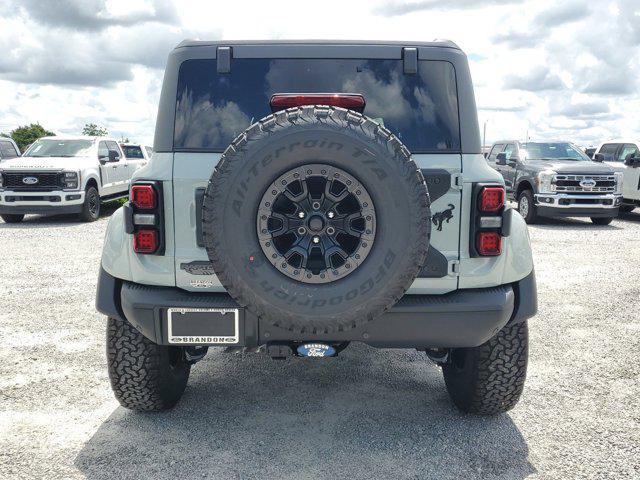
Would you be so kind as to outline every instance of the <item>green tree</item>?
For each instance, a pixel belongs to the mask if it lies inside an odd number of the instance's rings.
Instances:
[[[100,127],[93,123],[89,123],[84,126],[82,133],[83,135],[92,136],[107,136],[108,132],[106,128]]]
[[[12,131],[10,135],[19,147],[22,152],[32,143],[43,136],[50,136],[55,135],[55,133],[47,130],[38,123],[31,123],[33,124],[18,127]]]

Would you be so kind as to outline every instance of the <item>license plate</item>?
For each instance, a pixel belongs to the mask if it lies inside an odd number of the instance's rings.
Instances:
[[[168,322],[168,338],[170,344],[239,344],[239,309],[213,308],[169,308],[167,312]]]

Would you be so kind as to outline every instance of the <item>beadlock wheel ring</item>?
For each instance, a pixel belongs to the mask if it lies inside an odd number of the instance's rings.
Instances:
[[[261,199],[257,217],[257,232],[259,243],[265,255],[278,271],[289,277],[304,283],[329,283],[345,277],[358,268],[370,252],[375,239],[376,215],[371,197],[362,184],[351,175],[338,168],[323,164],[311,164],[294,168],[277,178],[266,190]]]

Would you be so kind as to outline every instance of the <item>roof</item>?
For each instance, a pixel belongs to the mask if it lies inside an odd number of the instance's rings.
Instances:
[[[625,143],[636,144],[640,144],[640,140],[636,139],[624,138],[620,139],[613,139],[604,141],[599,144],[600,145],[610,143]]]
[[[72,140],[90,140],[94,141],[99,140],[115,141],[115,142],[119,143],[118,140],[112,137],[104,136],[92,136],[78,135],[74,135],[68,134],[70,135],[62,135],[46,136],[38,138],[40,139],[49,139]]]
[[[554,140],[527,140],[527,141],[512,139],[504,139],[495,141],[490,145],[509,143],[521,143],[519,144],[528,143],[567,143],[574,144],[576,143],[569,140],[562,140],[558,139]]]
[[[268,45],[272,46],[283,45],[323,45],[340,46],[338,45],[353,46],[357,45],[366,46],[380,46],[433,47],[450,48],[460,50],[459,46],[450,40],[438,39],[428,42],[404,41],[368,40],[323,40],[319,39],[309,40],[217,40],[213,41],[199,40],[191,40],[187,39],[178,44],[175,48],[206,46],[228,46],[241,45],[245,46],[250,45]]]

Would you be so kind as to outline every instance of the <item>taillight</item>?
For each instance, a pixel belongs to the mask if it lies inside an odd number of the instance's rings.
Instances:
[[[136,254],[164,254],[164,224],[163,215],[162,182],[139,181],[131,185],[130,202],[124,206],[125,226],[127,233],[133,234],[133,249]]]
[[[480,199],[480,203],[479,207],[481,212],[486,213],[493,213],[499,211],[504,206],[505,200],[505,191],[503,187],[485,187],[481,189]]]
[[[365,106],[365,100],[363,96],[359,94],[343,94],[339,93],[333,94],[320,94],[310,93],[308,94],[273,94],[270,100],[270,105],[273,112],[289,108],[307,105],[324,105],[340,107],[357,111],[362,112]]]
[[[134,233],[133,244],[135,253],[151,254],[156,252],[159,246],[158,241],[158,235],[156,230],[152,229],[140,229]]]
[[[155,208],[157,203],[155,190],[153,185],[147,184],[141,185],[133,185],[131,188],[131,203],[137,208],[145,210],[150,210]]]
[[[477,233],[477,243],[476,247],[479,254],[483,256],[497,256],[501,254],[501,236],[499,232],[486,232],[482,231]]]
[[[474,190],[474,194],[471,229],[470,230],[471,256],[499,256],[502,252],[502,237],[505,230],[503,223],[503,214],[505,206],[506,195],[504,187],[499,185],[484,185],[480,184],[475,186]]]

